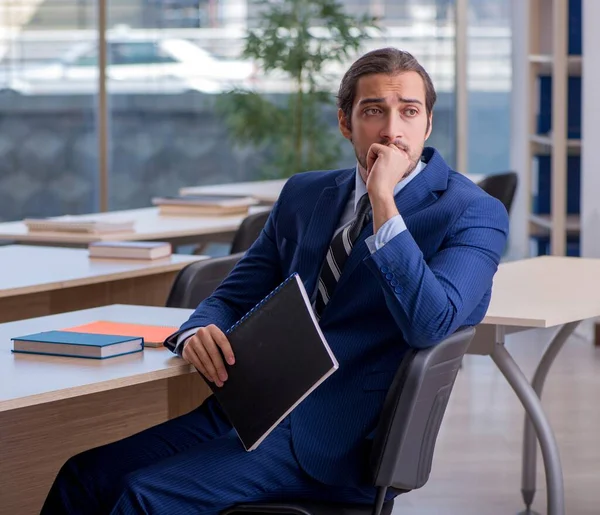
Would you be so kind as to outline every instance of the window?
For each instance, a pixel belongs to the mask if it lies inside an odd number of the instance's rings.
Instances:
[[[243,69],[253,73],[254,64],[240,59],[246,28],[256,26],[258,3],[248,0],[240,10],[238,2],[172,0],[168,2],[155,0],[127,1],[108,0],[109,119],[109,209],[119,209],[148,206],[152,196],[174,194],[183,186],[258,179],[270,157],[259,149],[247,148],[229,141],[227,128],[212,106],[219,93],[242,81]],[[0,219],[95,211],[99,206],[97,63],[96,0],[58,0],[51,2],[10,1],[3,9],[5,16],[0,18]],[[469,97],[469,164],[467,173],[486,173],[508,169],[510,77],[511,70],[509,0],[470,0]],[[438,93],[433,132],[428,144],[437,147],[451,165],[455,162],[454,0],[341,0],[350,13],[378,15],[385,30],[364,45],[365,50],[390,45],[410,50],[430,72]],[[353,166],[355,159],[353,149],[346,142],[338,167]],[[285,93],[273,79],[263,89],[285,101]],[[350,62],[340,64],[332,81],[332,92]],[[332,128],[337,123],[333,96],[330,114]]]
[[[469,133],[468,144],[468,173],[480,173],[487,174],[507,171],[510,166],[510,105],[512,64],[511,47],[510,0],[470,0],[468,75]]]
[[[11,0],[0,7],[4,16],[0,16],[0,220],[18,220],[27,217],[37,217],[95,212],[98,208],[98,162],[96,122],[97,105],[96,98],[97,87],[93,80],[85,83],[85,94],[79,84],[64,76],[64,57],[82,44],[91,43],[81,58],[81,69],[86,73],[92,72],[98,59],[92,43],[96,29],[94,16],[87,16],[95,10],[95,1],[58,0],[54,2],[33,2],[22,0]],[[76,6],[84,6],[78,12]]]

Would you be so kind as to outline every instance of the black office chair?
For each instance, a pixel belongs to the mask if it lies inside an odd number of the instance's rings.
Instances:
[[[518,176],[516,172],[511,171],[505,173],[497,174],[489,176],[477,183],[483,190],[503,203],[508,213],[510,213],[516,190],[518,183]]]
[[[320,503],[301,501],[240,504],[222,511],[220,515],[247,514],[341,515],[389,515],[393,507],[393,500],[384,502],[388,488],[398,494],[422,487],[429,479],[436,440],[461,361],[475,333],[475,328],[467,328],[457,332],[436,346],[428,349],[409,352],[402,361],[386,397],[371,451],[368,472],[372,484],[377,487],[377,497],[374,505]]]
[[[248,250],[258,237],[266,222],[270,214],[269,210],[249,215],[245,218],[236,232],[233,239],[230,253],[234,254]]]
[[[192,309],[196,308],[200,302],[212,294],[222,281],[230,272],[245,253],[238,253],[222,257],[212,258],[192,263],[181,269],[174,281],[166,302],[166,307],[172,307]]]

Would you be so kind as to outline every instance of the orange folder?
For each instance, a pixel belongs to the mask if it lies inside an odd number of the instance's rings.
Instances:
[[[149,325],[124,323],[105,321],[97,321],[86,324],[64,329],[64,331],[97,334],[143,337],[144,341],[144,346],[151,347],[161,347],[166,338],[178,330],[178,327],[172,327]]]

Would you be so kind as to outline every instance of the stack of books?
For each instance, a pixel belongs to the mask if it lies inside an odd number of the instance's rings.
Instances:
[[[126,355],[142,351],[144,343],[143,338],[114,335],[91,334],[56,330],[58,331],[47,331],[13,338],[13,353],[37,354],[94,359],[103,359]]]
[[[121,259],[131,259],[150,260],[168,257],[172,254],[172,246],[167,242],[128,241],[102,241],[88,244],[89,258]]]
[[[140,352],[146,347],[161,347],[165,339],[176,331],[176,327],[159,326],[140,324],[133,324],[104,321],[97,321],[82,325],[58,330],[47,331],[13,338],[13,353],[37,354],[94,359],[105,359]]]
[[[258,201],[252,197],[247,196],[227,195],[209,194],[211,195],[196,195],[164,197],[157,197],[152,199],[153,204],[159,206],[159,215],[176,216],[222,216],[241,215],[248,214],[249,208],[254,205],[258,204]]]
[[[30,232],[67,232],[93,234],[104,234],[128,232],[133,232],[134,228],[134,221],[130,220],[99,220],[77,216],[72,216],[68,215],[64,216],[37,219],[35,218],[28,218],[23,221]]]

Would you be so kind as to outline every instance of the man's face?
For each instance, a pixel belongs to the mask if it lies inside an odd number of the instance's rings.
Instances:
[[[367,154],[371,145],[377,143],[386,145],[392,142],[407,152],[411,164],[407,173],[412,172],[420,160],[425,141],[429,137],[431,130],[431,117],[427,116],[425,105],[425,84],[418,73],[410,71],[394,75],[382,74],[372,74],[361,77],[357,84],[351,119],[349,124],[342,111],[338,111],[339,128],[345,138],[352,142],[359,165],[361,176],[366,183]]]

